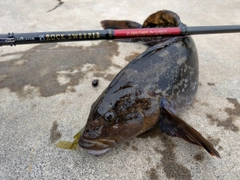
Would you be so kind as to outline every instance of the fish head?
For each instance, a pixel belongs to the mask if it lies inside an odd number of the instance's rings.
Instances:
[[[100,155],[104,153],[129,139],[138,135],[152,127],[158,120],[159,112],[159,106],[156,99],[148,98],[144,98],[140,96],[128,89],[129,90],[121,90],[113,94],[105,94],[100,96],[93,104],[83,133],[79,141],[80,147],[86,149],[89,154],[96,155]]]

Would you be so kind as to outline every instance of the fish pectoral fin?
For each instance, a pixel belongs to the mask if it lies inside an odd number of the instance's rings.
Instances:
[[[206,151],[213,156],[216,156],[220,158],[220,156],[218,152],[213,146],[210,142],[209,142],[196,130],[181,119],[175,115],[170,111],[169,111],[163,107],[162,108],[162,118],[160,121],[160,126],[162,131],[167,134],[171,136],[181,137],[182,138],[187,141],[202,147],[205,148]]]
[[[125,29],[140,28],[142,27],[142,25],[134,21],[124,20],[103,20],[100,22],[104,30],[105,29]]]

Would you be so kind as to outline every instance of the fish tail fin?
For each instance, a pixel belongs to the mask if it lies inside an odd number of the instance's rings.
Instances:
[[[187,141],[202,147],[211,155],[216,157],[221,158],[218,152],[209,141],[208,141],[196,130],[181,119],[175,115],[170,111],[169,111],[163,107],[162,108],[162,118],[160,121],[160,126],[162,131],[167,134],[171,136],[181,137],[182,138]]]
[[[103,20],[100,22],[104,30],[105,29],[122,29],[137,28],[141,28],[142,26],[142,25],[134,21],[124,20]]]

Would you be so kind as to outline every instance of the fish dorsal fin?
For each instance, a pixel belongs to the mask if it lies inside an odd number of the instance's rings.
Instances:
[[[205,148],[206,151],[213,156],[216,156],[220,158],[220,156],[218,152],[213,146],[210,142],[209,142],[196,130],[185,122],[170,111],[162,107],[162,111],[161,113],[162,117],[160,120],[160,126],[162,131],[167,134],[171,136],[174,136],[182,138],[187,141],[202,147]]]
[[[141,28],[142,26],[142,25],[134,21],[126,20],[103,20],[100,22],[103,28],[106,29],[130,29]]]

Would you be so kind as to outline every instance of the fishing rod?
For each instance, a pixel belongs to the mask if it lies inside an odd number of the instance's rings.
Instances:
[[[229,33],[240,33],[240,25],[211,26],[197,26],[187,27],[185,24],[180,27],[154,28],[125,29],[107,29],[103,30],[71,31],[47,32],[20,33],[16,33],[0,34],[0,46],[7,45],[29,44],[38,43],[66,42],[75,41],[101,40],[108,40],[121,39],[143,37],[171,36],[189,35],[206,34]]]

